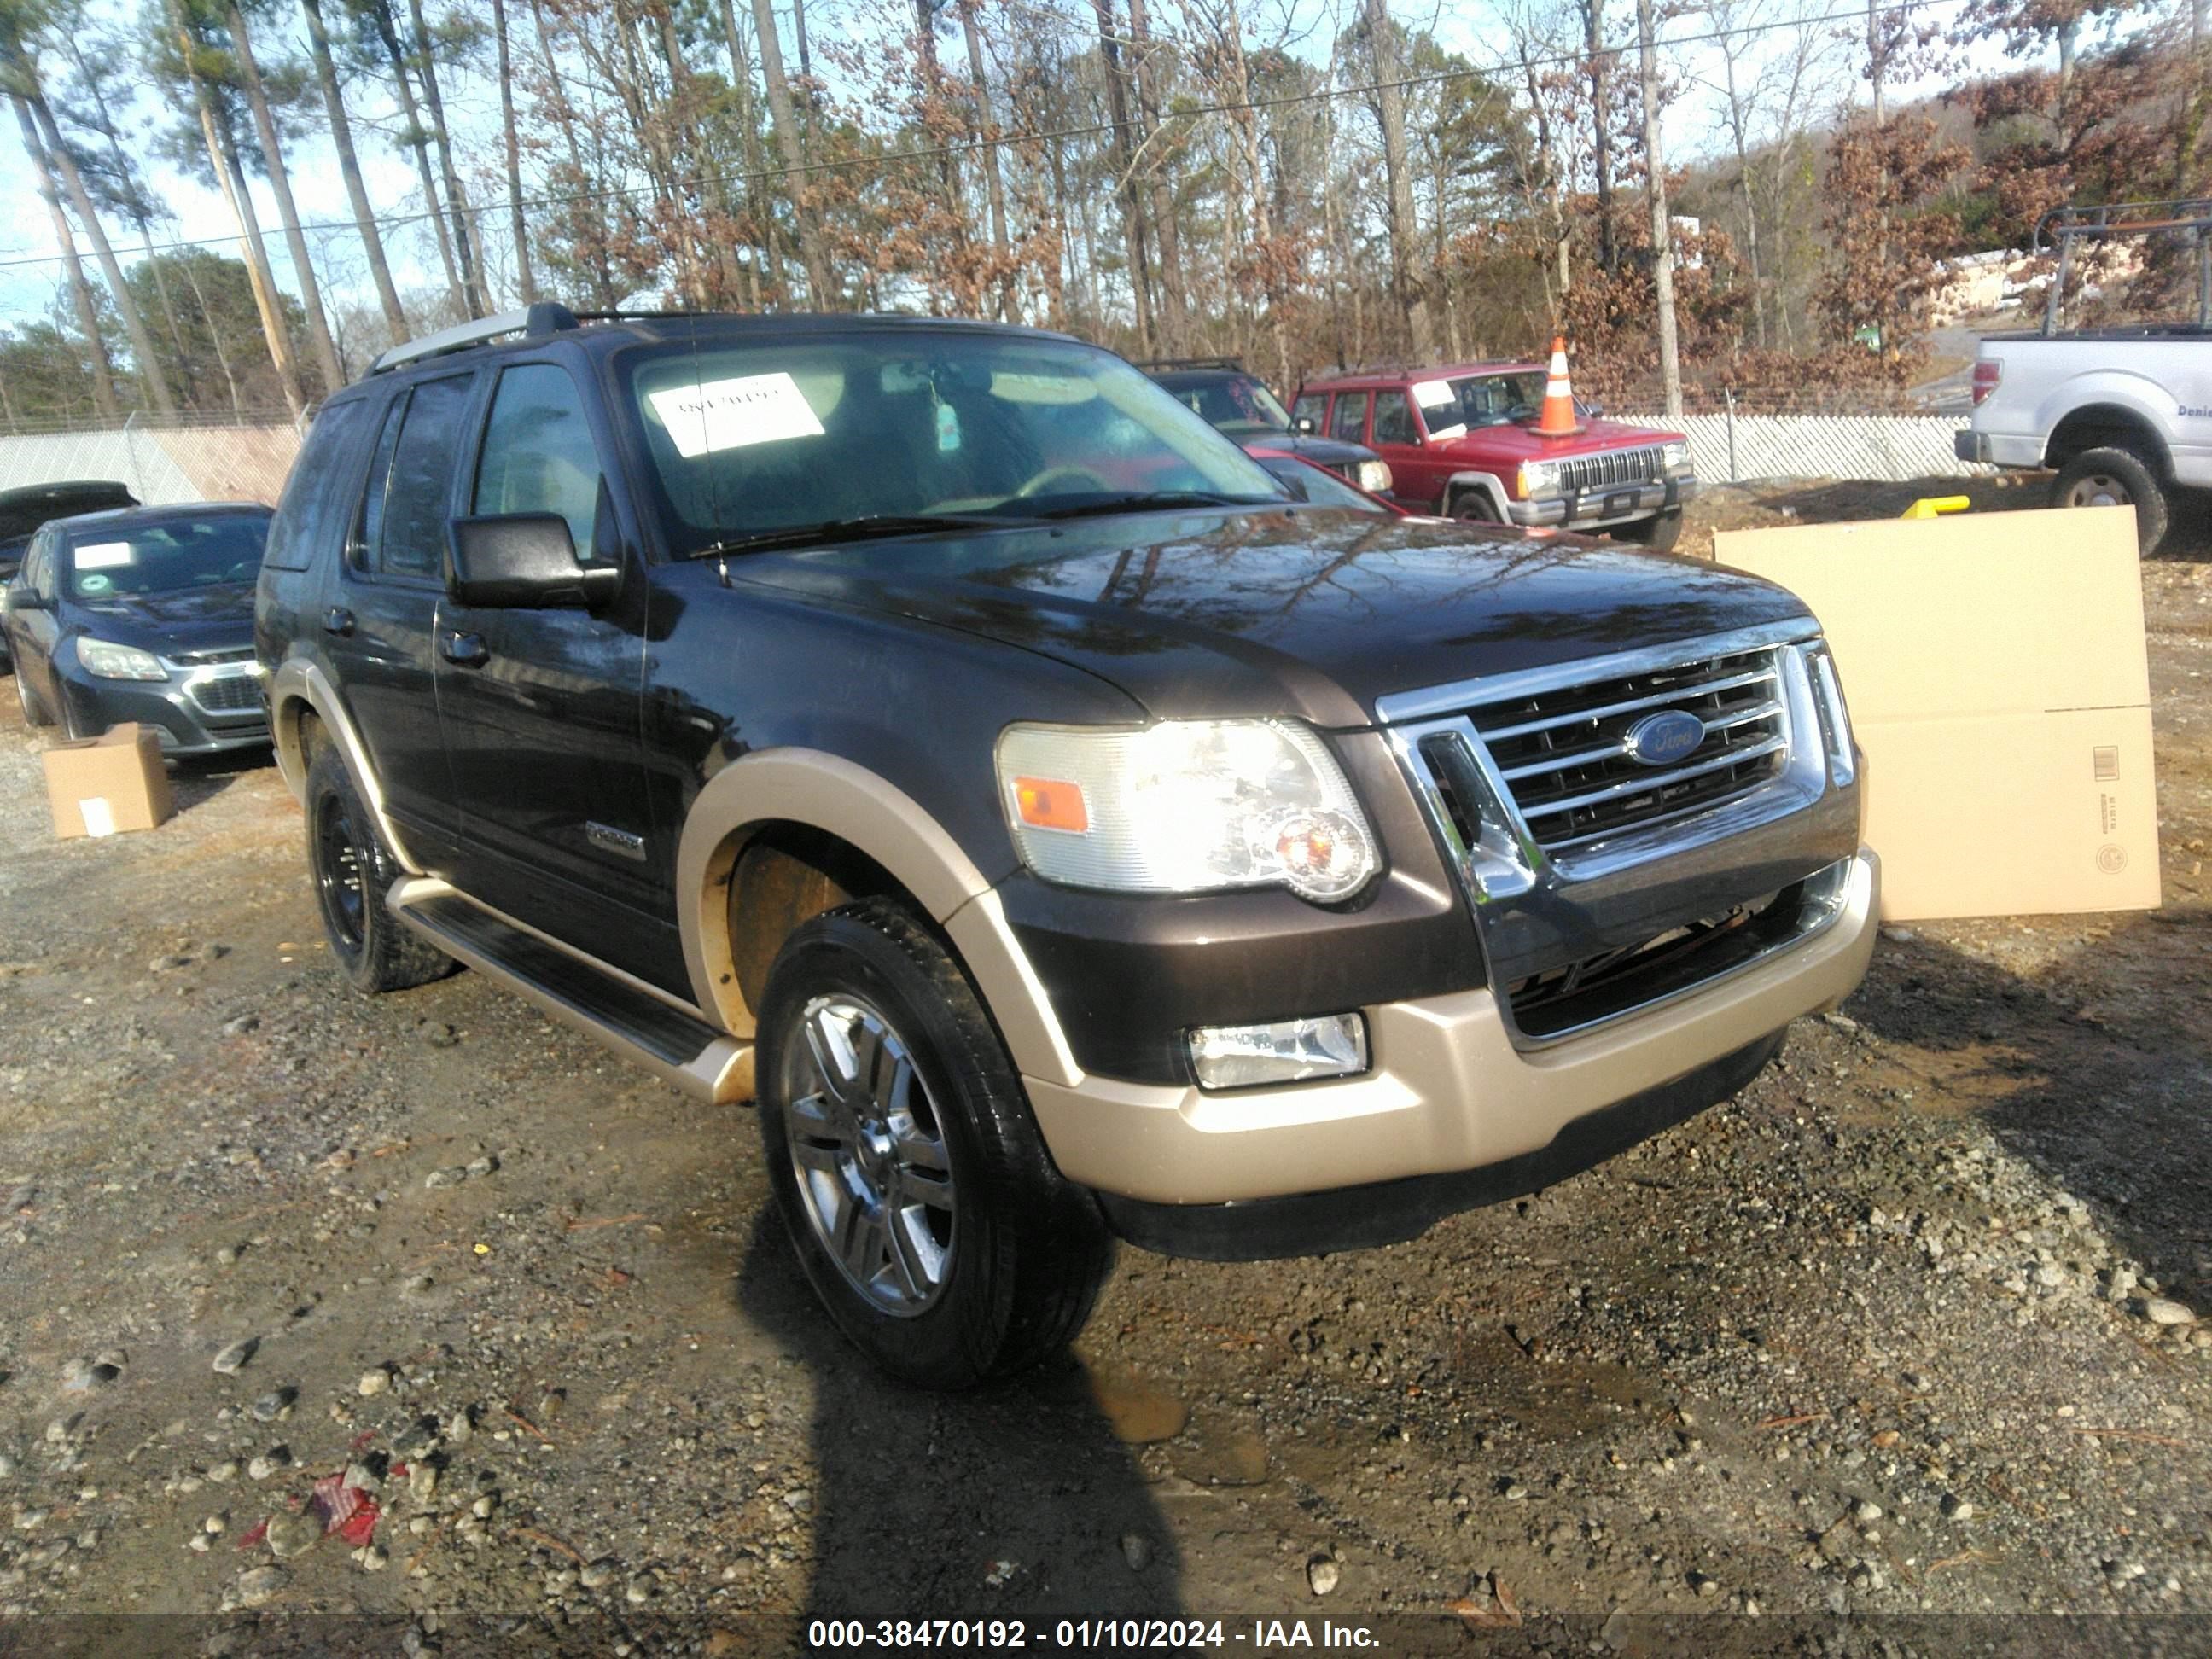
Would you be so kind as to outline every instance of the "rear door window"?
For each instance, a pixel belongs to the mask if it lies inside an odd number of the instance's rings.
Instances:
[[[1362,392],[1339,393],[1333,410],[1328,435],[1338,440],[1357,443],[1363,441],[1370,394]]]
[[[374,466],[363,511],[362,551],[364,569],[381,576],[434,580],[442,574],[447,526],[451,516],[453,463],[474,382],[473,374],[426,381],[414,387],[404,405],[388,417],[379,459],[389,446],[389,471]]]
[[[1374,409],[1373,441],[1375,444],[1413,445],[1418,441],[1407,396],[1401,391],[1384,391],[1376,394]]]
[[[270,529],[263,564],[268,568],[292,571],[307,569],[342,514],[342,501],[357,465],[356,446],[363,434],[368,410],[367,400],[357,398],[326,408],[314,422],[304,447],[295,459]]]

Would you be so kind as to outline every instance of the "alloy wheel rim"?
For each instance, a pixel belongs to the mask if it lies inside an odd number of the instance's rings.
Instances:
[[[2075,507],[2130,505],[2132,498],[2120,482],[2108,475],[2089,475],[2077,481],[2070,492],[2069,505]]]
[[[949,1281],[957,1231],[953,1176],[939,1118],[908,1047],[881,1012],[858,996],[840,993],[808,1001],[785,1060],[787,1137],[799,1193],[815,1235],[848,1282],[878,1310],[898,1316],[915,1316],[936,1304]]]
[[[340,801],[325,800],[318,823],[318,885],[325,915],[342,945],[349,951],[359,950],[364,937],[366,900],[360,853],[349,814]]]

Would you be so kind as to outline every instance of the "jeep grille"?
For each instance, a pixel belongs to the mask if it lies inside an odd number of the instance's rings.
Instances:
[[[1583,493],[1628,484],[1657,481],[1664,476],[1662,448],[1657,445],[1637,448],[1617,450],[1568,459],[1558,463],[1558,487],[1561,493]]]

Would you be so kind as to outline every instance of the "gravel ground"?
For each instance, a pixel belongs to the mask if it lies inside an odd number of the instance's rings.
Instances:
[[[291,800],[266,766],[186,770],[168,826],[101,843],[50,839],[35,742],[0,680],[0,1648],[33,1615],[270,1610],[389,1615],[387,1650],[458,1647],[460,1632],[724,1652],[795,1644],[809,1616],[1425,1615],[1562,1649],[1637,1650],[1639,1614],[1723,1612],[1752,1649],[1866,1632],[1832,1615],[2154,1613],[2173,1652],[2212,1647],[2212,1187],[2203,1119],[2212,1065],[2204,841],[2212,832],[2212,566],[2170,559],[2147,566],[2168,905],[2158,914],[1893,929],[1846,1012],[1799,1025],[1784,1060],[1732,1103],[1533,1200],[1452,1219],[1415,1243],[1353,1256],[1255,1266],[1187,1265],[1125,1250],[1075,1362],[979,1396],[931,1398],[882,1382],[830,1333],[765,1213],[768,1190],[749,1112],[695,1106],[468,974],[373,1003],[345,993],[322,958]],[[1916,1623],[1921,1651],[1958,1649]]]

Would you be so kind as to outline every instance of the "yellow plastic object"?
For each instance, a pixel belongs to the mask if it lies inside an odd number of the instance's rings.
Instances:
[[[1972,503],[1970,497],[1964,495],[1925,497],[1916,500],[1899,517],[1905,520],[1929,520],[1945,514],[1964,512],[1970,509]]]

